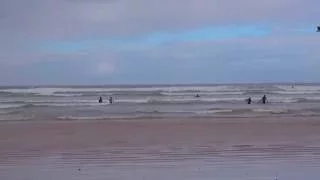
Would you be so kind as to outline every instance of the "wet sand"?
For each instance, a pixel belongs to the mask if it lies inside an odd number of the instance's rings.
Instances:
[[[164,179],[169,180],[184,179],[221,179],[225,180],[246,179],[298,179],[318,180],[320,176],[320,122],[318,117],[288,117],[286,118],[272,118],[256,119],[250,118],[214,119],[163,119],[159,120],[151,119],[142,120],[110,121],[47,121],[25,122],[0,122],[0,180],[10,180],[75,179],[79,180],[104,179],[117,180]]]

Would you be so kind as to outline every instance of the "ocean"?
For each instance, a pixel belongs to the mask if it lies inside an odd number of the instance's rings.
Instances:
[[[290,84],[230,84],[228,85],[151,85],[129,86],[46,86],[24,87],[0,87],[0,120],[82,120],[120,118],[118,119],[145,118],[165,118],[169,117],[173,118],[190,117],[248,117],[281,116],[320,116],[320,84],[296,84],[293,86]],[[264,94],[268,99],[268,104],[263,104],[259,101]],[[248,97],[252,97],[253,102],[250,106],[245,101]],[[115,99],[113,104],[108,104],[108,98],[111,96]],[[98,97],[103,97],[104,103],[98,103]],[[197,93],[200,97],[196,97]]]

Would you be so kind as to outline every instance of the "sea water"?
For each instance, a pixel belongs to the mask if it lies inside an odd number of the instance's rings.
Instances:
[[[99,119],[114,118],[169,117],[192,117],[196,116],[207,117],[217,117],[276,116],[315,116],[320,115],[320,85],[316,84],[298,84],[294,86],[290,84],[230,84],[228,85],[171,85],[107,86],[48,86],[44,87],[40,86],[36,87],[0,87],[0,120],[52,119]],[[268,99],[268,105],[261,104],[260,98],[265,94]],[[253,103],[249,106],[245,100],[249,97],[253,98]],[[109,105],[108,98],[114,97],[114,103]],[[97,103],[100,96],[104,99],[104,103]]]

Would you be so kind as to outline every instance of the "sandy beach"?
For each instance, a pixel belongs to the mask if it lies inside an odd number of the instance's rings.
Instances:
[[[0,180],[320,180],[320,0],[229,0],[41,0],[0,0]]]
[[[320,123],[318,117],[284,117],[277,118],[249,119],[251,118],[215,119],[210,118],[202,119],[159,119],[103,121],[58,121],[2,122],[0,126],[0,180],[15,180],[66,179],[135,179],[247,179],[317,179],[320,171]]]

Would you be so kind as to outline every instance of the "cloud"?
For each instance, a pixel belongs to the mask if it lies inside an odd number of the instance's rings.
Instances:
[[[93,82],[100,83],[107,82],[121,83],[136,82],[140,83],[171,82],[194,82],[199,81],[210,82],[274,80],[295,78],[299,80],[317,80],[320,54],[318,50],[320,41],[319,34],[315,33],[314,27],[320,23],[318,17],[320,2],[316,0],[271,0],[267,1],[247,0],[236,1],[230,0],[76,0],[0,0],[0,81],[8,83],[56,83],[69,82],[84,83]],[[275,72],[266,78],[266,73],[260,72]],[[289,75],[280,75],[286,70]],[[55,76],[62,70],[61,76]],[[294,71],[299,71],[299,75]]]
[[[116,68],[115,68],[114,64],[107,62],[102,62],[98,64],[97,67],[97,73],[100,74],[109,74],[115,72]]]
[[[319,2],[315,0],[271,0],[267,1],[245,0],[238,1],[228,0],[164,0],[160,1],[156,0],[119,0],[107,1],[97,0],[93,1],[75,0],[2,0],[0,5],[2,14],[2,25],[7,33],[14,33],[21,36],[28,35],[35,37],[73,38],[85,36],[110,35],[116,35],[120,36],[138,34],[152,32],[162,30],[178,30],[202,26],[213,25],[256,24],[273,24],[277,26],[301,26],[301,25],[318,23],[318,8]]]

